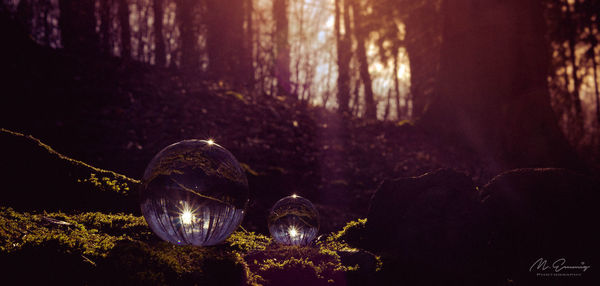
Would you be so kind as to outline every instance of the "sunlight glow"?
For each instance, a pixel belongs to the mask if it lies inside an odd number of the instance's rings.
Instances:
[[[288,232],[290,236],[290,237],[295,238],[297,235],[298,237],[298,232],[295,226],[290,226],[288,230]]]
[[[183,205],[183,208],[179,209],[181,212],[180,216],[180,220],[183,225],[188,225],[193,223],[194,219],[194,210],[190,207],[186,201],[179,201],[181,202],[179,203]]]
[[[206,140],[208,145],[211,146],[215,144],[214,140],[211,138],[207,140]]]
[[[298,197],[295,193],[294,195],[293,193],[292,198],[297,198]]]
[[[409,81],[410,79],[410,69],[408,65],[409,64],[400,64],[398,67],[397,77],[402,80],[405,81]]]
[[[385,70],[385,67],[380,63],[378,62],[374,62],[376,63],[371,64],[371,69],[376,72],[381,72]]]
[[[193,215],[191,211],[189,210],[184,210],[184,211],[180,216],[181,222],[186,225],[188,225],[192,223],[193,219]]]

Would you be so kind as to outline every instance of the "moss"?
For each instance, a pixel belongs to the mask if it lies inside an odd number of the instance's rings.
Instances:
[[[89,257],[105,257],[118,240],[128,239],[124,236],[115,236],[100,232],[96,229],[88,229],[85,225],[70,217],[62,213],[41,214],[19,213],[9,208],[0,208],[0,218],[3,226],[0,232],[0,250],[5,253],[9,253],[17,251],[25,247],[35,247],[46,244],[54,244],[60,249],[67,253],[76,252]]]
[[[146,243],[139,241],[121,242],[112,250],[110,255],[103,265],[102,272],[109,272],[125,279],[128,284],[160,285],[164,284],[173,285],[189,285],[194,284],[205,285],[213,285],[220,281],[225,285],[242,284],[245,279],[245,265],[234,252],[227,251],[221,247],[209,247],[175,246],[164,242]]]
[[[129,183],[133,185],[139,184],[140,181],[112,171],[99,168],[90,165],[84,162],[77,160],[73,159],[58,152],[48,145],[42,142],[38,139],[30,135],[27,135],[17,132],[2,128],[0,128],[0,132],[6,135],[10,135],[24,138],[34,143],[40,147],[44,149],[50,154],[73,165],[87,168],[91,170],[108,178],[112,178],[116,179],[125,183]]]
[[[330,238],[331,241],[342,241],[346,243],[355,247],[364,247],[365,239],[365,231],[367,219],[363,218],[348,222],[343,228],[342,230],[338,232],[333,234]]]
[[[339,232],[328,235],[311,247],[294,247],[277,245],[267,236],[244,230],[234,232],[222,245],[209,247],[175,246],[162,241],[149,229],[143,217],[127,213],[109,213],[93,211],[81,212],[109,204],[108,211],[118,210],[128,212],[139,207],[129,194],[139,185],[138,181],[110,171],[100,169],[62,155],[33,137],[2,129],[1,133],[6,142],[19,147],[32,158],[43,158],[44,165],[34,172],[46,175],[35,184],[27,186],[32,192],[11,192],[15,197],[2,203],[9,206],[20,205],[19,211],[7,206],[0,206],[0,263],[8,266],[6,279],[17,278],[22,280],[24,284],[132,284],[155,285],[188,285],[192,284],[251,285],[346,285],[349,278],[356,279],[356,273],[363,273],[362,279],[376,271],[368,267],[372,254],[360,255],[361,251],[357,247],[363,239],[365,219],[351,222]],[[13,168],[17,173],[27,169],[30,165],[25,164]],[[60,209],[66,206],[69,212],[53,211],[39,211],[43,209]],[[46,185],[53,185],[54,192],[48,192]],[[24,161],[17,156],[11,162],[16,163]],[[40,148],[32,148],[31,143]],[[130,198],[123,203],[123,198]]]
[[[240,93],[233,91],[228,91],[224,93],[226,94],[224,95],[228,95],[232,96],[237,99],[241,101],[245,104],[248,104],[248,102],[244,96]]]
[[[335,284],[343,284],[346,267],[342,265],[338,256],[326,251],[322,251],[320,248],[310,247],[286,246],[271,244],[264,250],[251,253],[245,256],[245,260],[250,270],[255,276],[259,283],[269,285],[327,285],[332,282]]]
[[[125,181],[121,181],[114,178],[104,176],[99,178],[96,173],[91,173],[89,177],[82,179],[78,179],[77,182],[92,185],[96,189],[106,191],[113,192],[125,195],[128,195],[131,188],[130,184]]]
[[[348,222],[340,231],[333,233],[324,239],[324,241],[320,243],[322,251],[335,251],[337,254],[342,253],[352,256],[363,250],[360,249],[366,247],[366,225],[367,219],[363,218]],[[378,272],[382,269],[383,265],[381,256],[368,253],[374,260],[374,271]],[[348,270],[352,271],[362,271],[361,269],[355,268]]]
[[[42,254],[48,261],[60,257],[69,257],[70,264],[85,265],[92,267],[91,272],[85,272],[86,278],[94,277],[94,281],[103,281],[109,284],[145,284],[153,285],[172,284],[188,285],[202,281],[212,281],[214,273],[222,273],[221,279],[239,284],[245,280],[245,264],[238,257],[246,251],[262,248],[260,241],[269,241],[266,237],[250,233],[238,232],[224,245],[212,247],[175,246],[159,240],[149,230],[143,218],[127,214],[104,214],[96,212],[69,215],[61,212],[45,213],[19,213],[10,208],[1,207],[0,212],[0,261],[28,261]],[[57,270],[64,265],[38,265],[38,269],[28,269],[34,272],[50,268]],[[116,277],[121,281],[112,281],[110,277]]]
[[[414,122],[410,120],[405,120],[407,119],[403,120],[402,120],[396,123],[397,126],[414,126]]]
[[[342,238],[358,229],[364,228],[365,218],[348,224],[342,231],[328,235],[323,239],[316,243],[314,247],[284,246],[273,243],[269,244],[263,249],[249,252],[244,258],[255,281],[260,284],[273,285],[347,285],[349,277],[354,279],[355,283],[367,282],[369,278],[375,275],[381,267],[381,261],[379,257],[354,247],[345,242]]]
[[[96,231],[112,235],[120,236],[125,235],[133,239],[148,241],[154,239],[154,234],[150,231],[144,218],[140,216],[135,216],[131,214],[106,214],[98,212],[88,212],[86,213],[76,214],[71,216],[70,218],[82,224],[92,231]]]
[[[15,274],[21,268],[26,268],[32,259],[40,262],[29,272],[55,275],[66,265],[81,272],[73,274],[86,284],[133,284],[156,285],[221,284],[278,285],[287,281],[292,284],[305,283],[321,285],[345,284],[345,274],[357,270],[358,265],[344,265],[339,252],[354,250],[343,241],[338,241],[339,236],[328,236],[325,241],[317,243],[315,247],[295,247],[275,245],[269,237],[244,230],[234,232],[222,245],[210,247],[175,246],[162,241],[150,231],[143,217],[123,213],[81,212],[76,210],[88,208],[83,205],[67,213],[58,211],[50,212],[39,212],[46,207],[34,206],[31,211],[19,211],[6,207],[0,207],[0,262],[6,261],[15,265]],[[76,192],[87,190],[89,194],[108,193],[126,196],[139,182],[116,173],[99,169],[61,155],[35,138],[3,129],[3,134],[23,139],[42,147],[43,152],[34,155],[50,155],[50,162],[57,162],[75,176],[67,176],[55,182],[61,186],[70,180],[77,179],[76,183],[84,188],[74,188],[70,194],[76,202],[88,195]],[[67,275],[56,281],[65,284],[74,281]],[[19,202],[30,203],[30,195],[20,198]],[[111,197],[109,201],[114,205],[116,197]],[[17,140],[15,144],[23,143]]]
[[[83,284],[129,284],[162,285],[216,284],[231,285],[280,285],[284,283],[291,285],[308,284],[321,285],[345,285],[347,279],[356,273],[367,273],[360,261],[345,262],[347,255],[361,251],[341,240],[347,232],[365,224],[362,220],[350,223],[344,230],[330,235],[312,247],[278,246],[267,236],[243,230],[234,232],[222,245],[208,247],[176,246],[159,240],[149,229],[143,217],[127,214],[108,214],[97,212],[89,212],[69,214],[61,212],[18,212],[10,208],[0,206],[0,262],[13,263],[15,268],[24,267],[34,258],[39,262],[28,272],[35,273],[60,271],[65,265],[81,270],[78,282],[87,281]],[[57,283],[68,283],[73,277],[63,276]],[[61,263],[55,264],[56,259]]]
[[[263,235],[251,232],[245,231],[237,231],[232,234],[226,241],[226,243],[232,250],[240,252],[247,253],[255,251],[265,250],[267,246],[271,243],[271,238]]]

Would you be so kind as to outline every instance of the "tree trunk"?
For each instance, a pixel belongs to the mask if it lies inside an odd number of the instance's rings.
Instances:
[[[292,96],[291,91],[290,74],[291,76],[290,67],[290,46],[288,40],[288,35],[289,27],[287,11],[288,9],[288,0],[274,0],[273,5],[273,16],[275,20],[275,76],[277,79],[277,94],[280,96]]]
[[[253,50],[254,30],[252,17],[253,11],[253,0],[244,0],[244,16],[246,24],[246,28],[244,32],[244,54],[242,58],[242,79],[245,79],[245,85],[246,89],[250,91],[254,90],[255,82],[255,77],[253,65]]]
[[[600,99],[598,83],[598,77],[597,73],[598,65],[596,59],[595,49],[596,45],[594,45],[590,48],[593,67],[593,72],[594,88],[595,92],[596,110],[596,117],[599,128],[600,128]]]
[[[598,64],[596,60],[596,54],[595,50],[598,44],[598,41],[594,32],[594,24],[597,24],[596,29],[600,29],[600,26],[598,26],[598,22],[595,23],[591,21],[588,24],[588,26],[590,33],[588,36],[588,40],[587,42],[591,45],[587,52],[587,57],[591,59],[592,61],[594,87],[594,89],[596,108],[596,116],[598,132],[600,135],[600,94],[598,84],[598,73],[597,75]]]
[[[154,20],[153,25],[155,44],[155,62],[157,66],[161,67],[165,67],[166,63],[166,51],[163,33],[163,23],[164,13],[163,4],[163,0],[153,0],[153,6]]]
[[[112,51],[110,44],[110,30],[111,20],[110,13],[111,9],[110,0],[100,0],[100,33],[101,39],[100,46],[102,53],[106,55],[110,55]]]
[[[372,88],[372,80],[368,68],[369,68],[365,45],[366,43],[365,39],[368,35],[368,31],[362,26],[364,24],[362,20],[362,11],[357,1],[353,1],[352,4],[354,29],[354,33],[357,44],[357,56],[359,63],[359,73],[364,87],[365,109],[365,119],[375,120],[377,117],[377,109]]]
[[[436,7],[436,1],[425,1],[422,6],[410,11],[406,23],[406,36],[405,40],[407,53],[410,60],[410,95],[412,103],[412,118],[418,119],[428,107],[432,97],[439,67],[440,43],[442,17]]]
[[[390,106],[392,93],[392,89],[389,89],[388,91],[385,108],[383,118],[384,121],[387,121],[390,111]]]
[[[228,16],[227,20],[229,25],[228,35],[227,64],[228,77],[236,90],[241,90],[246,84],[248,75],[247,64],[244,59],[247,52],[245,44],[245,38],[244,19],[245,15],[244,8],[244,0],[231,0],[230,4],[225,9]]]
[[[118,12],[120,25],[121,29],[120,33],[121,45],[121,57],[126,60],[131,60],[131,29],[129,19],[130,14],[128,2],[127,0],[119,0]]]
[[[561,106],[567,115],[565,119],[566,120],[567,128],[566,135],[571,142],[577,141],[573,138],[578,138],[581,132],[574,132],[568,127],[574,126],[578,126],[578,124],[574,123],[575,116],[573,114],[573,103],[572,101],[573,97],[570,91],[569,92],[569,87],[571,79],[568,72],[569,61],[565,59],[564,64],[564,79],[565,83],[563,100]],[[564,53],[564,59],[568,58],[565,48]],[[580,133],[575,136],[573,133]]]
[[[577,159],[560,130],[552,110],[547,86],[548,64],[548,47],[545,41],[545,25],[540,0],[513,0],[481,3],[477,0],[458,0],[443,2],[444,28],[439,77],[436,95],[430,108],[419,124],[436,134],[468,144],[483,157],[493,160],[497,165],[491,168],[505,168],[535,166],[553,166],[580,167]]]
[[[338,89],[337,93],[338,111],[341,113],[345,113],[349,111],[350,89],[350,84],[349,67],[351,55],[351,51],[350,34],[348,29],[344,29],[344,34],[341,33],[341,22],[343,17],[345,25],[348,27],[348,5],[345,4],[350,0],[335,0],[335,20],[334,27],[336,39],[337,51],[337,56],[338,76],[337,81]],[[344,7],[343,16],[341,14],[342,12],[340,7]]]
[[[196,55],[196,44],[194,34],[193,11],[195,7],[195,1],[185,0],[178,0],[176,3],[176,14],[180,35],[180,67],[187,69],[192,69],[198,66],[199,59]]]
[[[575,111],[574,117],[576,126],[575,134],[575,138],[579,139],[583,136],[584,128],[584,122],[583,115],[582,106],[580,98],[580,90],[581,82],[577,74],[578,69],[575,52],[576,48],[576,41],[575,37],[577,37],[579,32],[570,10],[570,5],[567,0],[565,0],[566,8],[566,23],[568,32],[569,59],[571,64],[572,70],[572,77],[574,84],[574,88],[573,92],[568,94],[572,97],[571,103],[574,105]],[[567,89],[568,92],[568,86]]]
[[[354,86],[355,86],[354,90],[352,103],[353,103],[351,107],[351,114],[355,117],[357,117],[360,109],[360,100],[359,96],[360,90],[360,80],[357,76],[356,79],[354,81]]]
[[[207,28],[206,46],[209,62],[209,71],[212,77],[216,79],[232,82],[236,88],[241,87],[247,75],[244,74],[244,66],[242,62],[245,54],[244,33],[244,0],[206,0],[207,10],[206,16]]]
[[[61,31],[61,38],[63,47],[68,51],[80,53],[94,53],[98,51],[99,47],[99,42],[98,35],[95,31],[96,24],[95,19],[95,0],[81,0],[77,1],[59,0],[60,17],[59,20],[59,27]]]
[[[394,77],[394,90],[395,94],[396,112],[396,118],[398,121],[402,119],[403,116],[402,111],[400,104],[400,94],[399,85],[398,72],[399,68],[398,59],[399,58],[398,51],[399,53],[399,49],[397,46],[393,49],[394,53],[393,63]],[[408,101],[406,98],[405,103],[405,109],[409,108],[408,107]],[[406,112],[404,115],[408,115]]]
[[[46,45],[51,46],[52,42],[52,33],[53,27],[51,21],[49,20],[52,9],[52,3],[49,1],[44,1],[42,5],[41,19],[40,19],[43,24],[44,28],[44,40],[46,44]]]
[[[16,11],[17,15],[16,16],[19,23],[19,24],[23,25],[23,28],[28,35],[32,34],[33,20],[33,7],[31,1],[33,0],[20,0]]]

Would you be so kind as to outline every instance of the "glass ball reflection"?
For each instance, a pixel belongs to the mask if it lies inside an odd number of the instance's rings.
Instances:
[[[317,235],[319,227],[319,216],[317,211],[313,204],[308,200],[297,195],[292,195],[281,199],[275,203],[270,212],[268,219],[268,225],[271,235],[275,241],[281,244],[304,246],[310,244]]]
[[[140,191],[142,213],[151,229],[162,239],[175,244],[186,245],[206,246],[218,244],[225,240],[242,222],[248,198],[248,183],[243,169],[231,153],[211,140],[194,140],[182,141],[168,146],[159,152],[151,161],[145,170]]]

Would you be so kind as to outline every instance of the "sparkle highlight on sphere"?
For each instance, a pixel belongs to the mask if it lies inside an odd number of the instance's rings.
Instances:
[[[276,242],[281,244],[288,245],[306,246],[312,243],[318,232],[319,224],[319,218],[317,210],[310,201],[300,196],[294,194],[279,200],[272,208],[268,220],[268,225],[271,235]]]
[[[184,211],[181,215],[180,217],[182,224],[188,225],[192,223],[193,218],[193,214],[189,211]]]
[[[298,235],[298,232],[294,226],[291,226],[289,229],[289,235],[294,238],[295,237]]]
[[[248,185],[245,173],[239,163],[231,153],[216,143],[205,140],[186,140],[166,147],[155,156],[147,167],[143,177],[140,192],[142,213],[152,231],[162,239],[178,245],[186,245],[207,246],[222,243],[240,225],[244,215],[244,210],[248,201]]]
[[[211,146],[215,144],[215,143],[213,139],[209,139],[207,140],[206,141],[209,146]]]
[[[183,208],[179,211],[181,211],[180,220],[183,225],[187,225],[192,224],[194,217],[194,210],[191,209],[188,203],[184,201],[183,201],[178,202],[182,205],[183,205]]]

